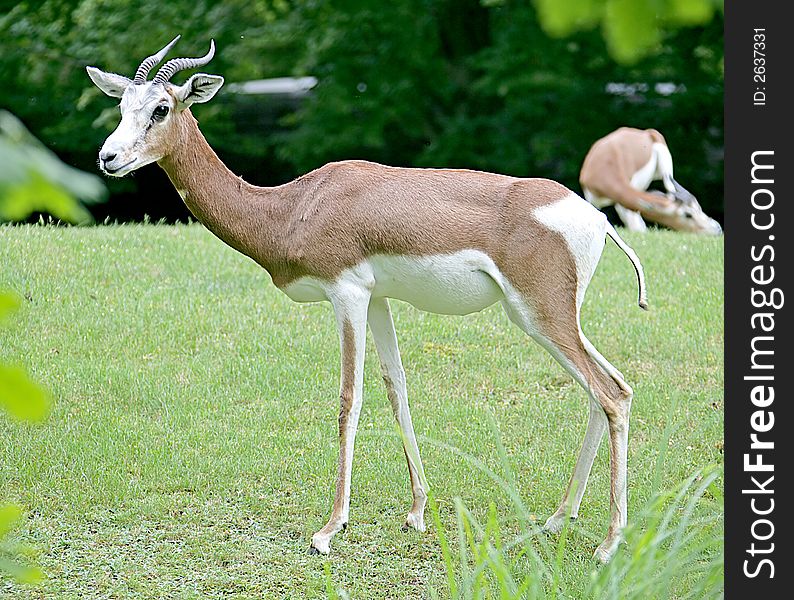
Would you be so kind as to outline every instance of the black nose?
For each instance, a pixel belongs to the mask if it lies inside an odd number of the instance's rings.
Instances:
[[[100,159],[104,162],[110,162],[114,160],[116,158],[117,154],[108,152],[102,152],[104,153],[100,153]]]

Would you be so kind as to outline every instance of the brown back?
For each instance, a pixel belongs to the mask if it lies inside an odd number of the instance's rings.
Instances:
[[[621,198],[635,173],[651,160],[653,143],[666,143],[661,133],[654,129],[641,130],[627,127],[622,127],[595,142],[586,156],[580,172],[580,185],[599,196],[610,198]],[[602,177],[603,172],[613,174],[609,177]]]

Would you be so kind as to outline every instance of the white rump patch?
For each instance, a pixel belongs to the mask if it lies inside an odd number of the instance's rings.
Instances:
[[[550,229],[559,232],[566,241],[576,264],[577,274],[577,306],[581,306],[586,289],[596,268],[605,244],[607,218],[590,203],[573,193],[556,202],[536,209],[534,213],[536,218]]]
[[[669,192],[673,189],[667,186],[672,186],[673,169],[673,162],[668,147],[664,144],[656,142],[652,146],[651,157],[648,162],[632,175],[630,182],[631,186],[640,190],[647,190],[653,180],[661,180],[665,182],[665,187]]]

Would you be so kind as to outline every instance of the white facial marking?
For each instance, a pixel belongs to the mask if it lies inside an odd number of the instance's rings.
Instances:
[[[163,134],[162,126],[171,115],[173,108],[173,99],[166,93],[164,85],[148,83],[137,85],[129,85],[125,90],[120,103],[121,120],[115,131],[107,138],[100,151],[100,165],[103,171],[112,176],[121,177],[136,169],[161,159],[160,151]],[[169,108],[164,118],[154,118],[153,113],[158,106],[165,106]]]

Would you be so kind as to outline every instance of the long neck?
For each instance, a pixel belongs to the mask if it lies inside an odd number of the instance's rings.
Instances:
[[[196,120],[187,108],[178,118],[176,142],[171,151],[158,162],[166,172],[192,214],[214,234],[226,243],[241,252],[259,261],[263,250],[262,246],[268,242],[266,231],[274,205],[270,189],[253,186],[231,172],[215,153],[199,130]],[[253,231],[258,234],[254,240]]]

